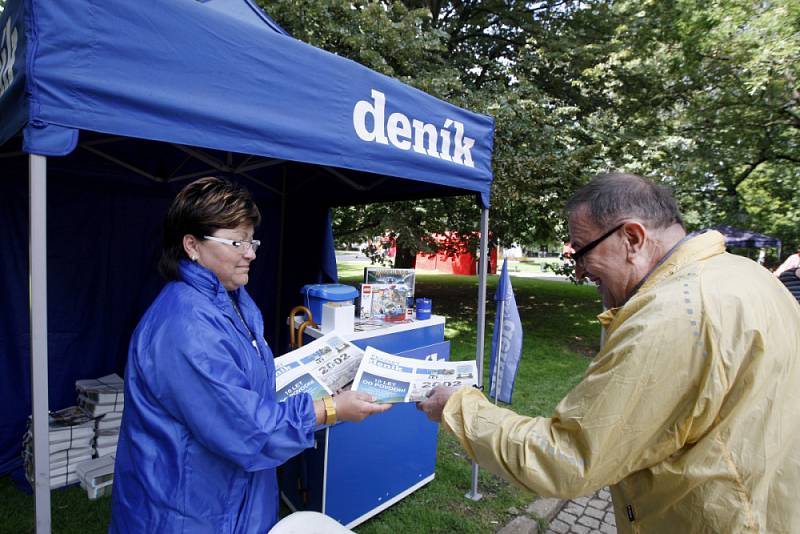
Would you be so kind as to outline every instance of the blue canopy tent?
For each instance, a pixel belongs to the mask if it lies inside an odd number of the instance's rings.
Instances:
[[[710,228],[719,232],[725,236],[726,246],[730,247],[749,248],[758,248],[773,247],[777,248],[777,256],[780,257],[782,244],[779,239],[761,234],[750,230],[746,230],[726,225],[719,225]]]
[[[489,190],[491,185],[492,119],[460,109],[362,66],[293,39],[249,0],[176,0],[159,2],[10,0],[0,18],[0,219],[5,234],[0,255],[0,288],[4,295],[4,319],[0,325],[0,404],[6,407],[0,425],[0,474],[19,466],[20,443],[28,414],[33,413],[37,530],[47,532],[50,525],[47,437],[47,411],[74,403],[74,380],[124,369],[129,334],[162,284],[155,273],[162,217],[174,194],[190,180],[207,175],[222,175],[244,182],[253,193],[265,218],[257,235],[263,242],[248,288],[265,315],[269,343],[281,347],[283,321],[305,283],[335,278],[329,239],[329,210],[332,206],[474,193],[481,208],[481,255],[477,355],[482,370]]]

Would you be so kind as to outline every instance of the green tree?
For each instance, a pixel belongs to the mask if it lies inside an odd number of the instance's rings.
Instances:
[[[593,173],[622,170],[653,176],[674,187],[692,228],[726,222],[777,235],[790,245],[797,241],[800,173],[800,93],[797,82],[800,65],[800,4],[793,0],[758,1],[738,0],[660,2],[655,0],[531,1],[495,0],[448,2],[415,0],[370,2],[310,1],[299,4],[285,0],[269,3],[269,12],[296,37],[362,63],[455,104],[496,118],[491,230],[494,241],[501,244],[516,242],[526,245],[566,235],[560,210],[566,197]],[[477,215],[471,199],[445,199],[343,210],[337,218],[339,233],[349,237],[395,233],[408,250],[423,249],[428,233],[454,229],[466,233],[476,230]]]
[[[295,37],[311,44],[354,60],[370,68],[440,97],[459,94],[463,90],[458,71],[446,61],[445,34],[434,26],[429,10],[424,7],[407,6],[401,2],[377,2],[311,1],[298,4],[292,1],[280,0],[266,6],[270,14]],[[433,199],[429,200],[339,208],[334,213],[334,232],[338,242],[355,242],[386,235],[397,242],[397,266],[410,265],[417,250],[426,250],[429,235],[449,229],[448,224],[470,209],[462,199]],[[449,212],[453,210],[457,215],[451,219]]]
[[[610,12],[616,24],[604,58],[587,71],[592,79],[588,92],[602,90],[614,107],[613,114],[601,109],[590,118],[593,130],[610,132],[603,148],[604,166],[657,176],[675,188],[692,227],[725,222],[776,234],[786,241],[796,241],[800,203],[800,93],[797,88],[800,65],[800,4],[790,0],[759,2],[739,0],[702,1],[684,0],[677,2],[615,2]]]
[[[536,39],[546,41],[551,27],[559,27],[580,2],[534,3],[493,1],[452,3],[426,2],[305,2],[299,6],[292,2],[280,1],[268,5],[270,14],[296,37],[354,60],[460,106],[493,116],[496,120],[492,227],[492,236],[498,244],[517,242],[528,244],[564,233],[559,212],[565,193],[571,189],[593,150],[584,146],[590,139],[577,120],[580,108],[552,92],[570,92],[570,97],[583,98],[581,92],[573,89],[567,77],[571,65],[569,57],[558,57],[533,84],[527,70],[518,68],[518,56],[525,51],[533,59]],[[345,242],[391,233],[397,237],[400,258],[412,257],[411,252],[428,248],[430,234],[453,230],[474,238],[479,216],[472,199],[435,199],[338,211],[336,218],[336,235]]]

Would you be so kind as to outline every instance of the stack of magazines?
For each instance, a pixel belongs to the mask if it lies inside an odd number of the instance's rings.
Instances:
[[[79,481],[75,472],[77,464],[92,458],[93,453],[92,444],[95,432],[95,422],[91,415],[78,406],[73,406],[51,413],[49,417],[49,433],[50,489],[62,487]],[[23,441],[23,455],[26,477],[33,487],[34,482],[33,447],[31,421],[29,417],[28,428]]]
[[[86,490],[89,499],[94,500],[102,496],[106,496],[111,494],[114,475],[114,465],[115,459],[114,455],[109,455],[83,462],[77,466],[76,473],[79,481],[82,488]]]
[[[76,387],[78,394],[78,403],[89,413],[96,418],[96,433],[94,443],[96,458],[114,454],[116,450],[119,432],[124,405],[124,382],[116,373],[96,379],[76,380]]]

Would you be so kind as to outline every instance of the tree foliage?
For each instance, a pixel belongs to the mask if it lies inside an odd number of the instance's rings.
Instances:
[[[611,114],[601,111],[590,118],[597,128],[616,131],[602,150],[608,166],[655,176],[674,186],[691,227],[701,227],[724,222],[772,234],[790,242],[797,241],[800,210],[800,94],[798,90],[798,70],[800,66],[800,4],[790,0],[763,2],[724,0],[713,2],[684,0],[677,2],[615,2],[612,10],[616,23],[607,51],[589,72],[594,83],[588,91],[602,89],[614,108]]]
[[[665,2],[654,0],[535,1],[491,0],[448,2],[434,0],[376,1],[309,0],[305,2],[278,0],[263,7],[296,38],[349,58],[455,104],[496,118],[491,226],[494,243],[528,245],[565,236],[561,207],[573,190],[595,173],[621,169],[656,177],[675,188],[691,228],[721,223],[745,226],[796,244],[800,211],[800,86],[800,4],[794,0],[734,0]],[[409,250],[425,249],[425,236],[451,229],[473,236],[479,218],[472,198],[450,198],[343,209],[336,214],[338,239],[352,241],[393,232]]]

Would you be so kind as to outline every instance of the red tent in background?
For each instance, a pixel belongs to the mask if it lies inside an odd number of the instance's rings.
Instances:
[[[464,244],[466,240],[462,238],[455,232],[448,232],[443,235],[438,233],[432,238],[442,245],[437,253],[418,252],[415,261],[415,270],[420,271],[436,272],[445,274],[472,275],[477,275],[477,260]],[[492,247],[489,255],[488,274],[497,274],[497,248]]]

